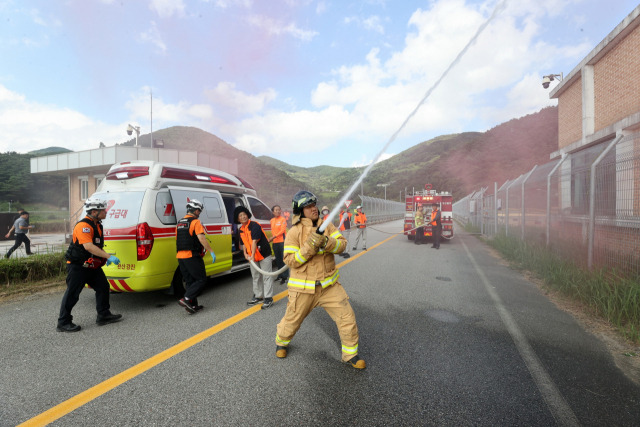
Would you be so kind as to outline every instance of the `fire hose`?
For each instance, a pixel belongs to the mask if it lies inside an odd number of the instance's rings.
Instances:
[[[326,220],[317,228],[315,232],[322,235],[327,226],[335,217],[349,196],[354,192],[383,154],[421,107],[435,89],[439,86],[441,82],[452,68],[456,65],[475,41],[488,25],[498,14],[506,6],[507,0],[502,0],[494,9],[491,15],[478,29],[475,34],[446,69],[435,83],[430,87],[422,98],[400,126],[392,135],[373,160],[365,169],[362,173],[331,211]],[[276,272],[266,272],[262,270],[256,265],[254,261],[249,260],[252,266],[262,274],[272,276],[279,274],[287,269],[287,265]]]

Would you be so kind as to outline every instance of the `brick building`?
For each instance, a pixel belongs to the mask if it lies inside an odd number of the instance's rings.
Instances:
[[[568,74],[551,90],[550,97],[558,99],[558,150],[551,154],[551,159],[559,163],[558,172],[553,181],[552,215],[557,219],[551,224],[557,237],[573,249],[579,256],[586,255],[589,266],[606,265],[640,274],[640,31],[640,6],[638,6]]]

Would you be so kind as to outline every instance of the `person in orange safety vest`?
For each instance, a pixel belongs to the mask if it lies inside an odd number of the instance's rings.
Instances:
[[[366,245],[366,227],[367,219],[366,215],[362,211],[362,206],[357,206],[356,211],[356,215],[354,221],[357,231],[356,240],[354,245],[352,249],[357,250],[358,245],[361,238],[362,238],[363,248],[364,252],[367,250]]]
[[[433,243],[432,248],[439,249],[440,245],[440,238],[442,230],[441,219],[441,214],[437,204],[434,203],[432,206],[430,225],[432,226],[432,231]]]
[[[278,270],[285,266],[283,259],[284,253],[284,239],[286,235],[287,225],[287,219],[281,215],[282,211],[281,207],[278,205],[272,206],[272,212],[275,217],[270,220],[271,226],[272,237],[268,239],[272,246],[276,263],[276,267]],[[285,283],[289,276],[289,270],[286,270],[277,276],[276,281],[280,281],[281,284]]]
[[[340,210],[340,218],[339,229],[347,241],[347,246],[344,252],[340,255],[345,258],[349,258],[351,256],[348,252],[350,233],[352,218],[352,213],[348,211]]]
[[[238,206],[234,211],[234,222],[241,225],[239,230],[245,258],[249,261],[253,261],[262,270],[266,272],[272,272],[272,251],[267,238],[260,224],[250,220],[252,215],[246,207],[242,206]],[[247,302],[247,305],[254,305],[262,303],[262,309],[267,309],[273,305],[273,276],[262,274],[250,263],[250,268],[253,281],[253,296],[251,300]],[[263,286],[258,283],[262,276]]]

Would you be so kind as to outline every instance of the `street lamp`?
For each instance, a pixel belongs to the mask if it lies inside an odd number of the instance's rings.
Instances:
[[[386,183],[384,184],[377,184],[378,187],[384,187],[385,191],[385,200],[387,199],[386,192],[387,187],[391,184],[390,183]]]
[[[136,144],[134,145],[138,146],[138,138],[140,134],[140,127],[138,126],[133,126],[130,124],[129,124],[126,131],[128,135],[132,135],[132,134],[135,130],[136,134]]]

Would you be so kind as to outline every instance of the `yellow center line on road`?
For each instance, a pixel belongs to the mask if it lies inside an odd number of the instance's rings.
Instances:
[[[260,306],[258,305],[243,311],[228,319],[173,346],[106,380],[30,419],[18,425],[18,427],[27,426],[45,426],[86,404],[109,391],[195,345],[233,325],[261,310]],[[366,252],[362,252],[336,265],[339,268],[353,261]],[[288,291],[286,290],[272,297],[277,301],[287,297]],[[396,234],[373,246],[369,250],[373,249],[396,237]]]

